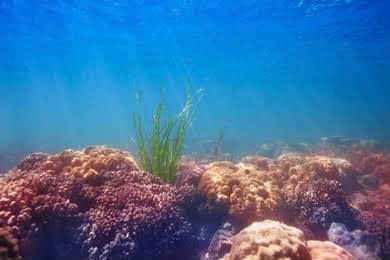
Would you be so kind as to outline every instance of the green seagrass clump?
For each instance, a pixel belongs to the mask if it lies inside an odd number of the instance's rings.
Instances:
[[[143,169],[161,178],[166,182],[170,182],[175,178],[177,164],[180,159],[183,148],[185,138],[187,131],[193,120],[194,116],[194,108],[198,103],[201,97],[202,90],[200,89],[193,94],[188,89],[184,106],[179,114],[175,116],[166,116],[166,104],[164,92],[162,92],[159,102],[153,114],[150,133],[149,135],[143,125],[140,112],[134,112],[133,119],[133,125],[135,133],[134,140],[138,148],[140,160],[140,164]],[[136,100],[139,101],[139,96],[136,92]]]

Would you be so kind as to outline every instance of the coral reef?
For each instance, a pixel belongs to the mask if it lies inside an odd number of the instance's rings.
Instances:
[[[314,233],[316,238],[324,238],[327,230],[331,223],[347,219],[350,227],[356,225],[356,213],[349,204],[342,185],[347,180],[355,177],[354,167],[346,160],[338,158],[331,158],[324,156],[309,156],[301,154],[290,153],[281,156],[276,160],[269,159],[257,156],[249,156],[242,159],[241,163],[235,164],[228,162],[215,162],[210,164],[200,180],[199,187],[202,194],[228,209],[229,215],[234,221],[247,225],[255,221],[260,221],[266,219],[282,220],[288,218],[293,222],[300,222],[302,228],[307,229]]]
[[[183,161],[185,160],[178,162],[176,177],[175,178],[175,185],[178,186],[189,185],[197,187],[199,183],[200,179],[205,171],[206,171],[206,166],[202,164],[192,160]]]
[[[347,202],[344,192],[341,188],[341,184],[334,180],[321,179],[311,181],[300,190],[297,195],[296,207],[299,212],[299,218],[305,225],[318,234],[327,230],[333,221],[334,222],[344,221],[349,226],[353,227],[357,225],[356,214]]]
[[[348,250],[353,256],[353,260],[378,260],[380,252],[380,245],[375,236],[367,231],[356,230],[349,232],[345,225],[341,223],[332,223],[328,231],[328,237],[330,241],[339,245]]]
[[[238,259],[243,260],[261,259],[280,260],[286,259],[305,260],[312,260],[302,231],[293,227],[281,223],[276,221],[267,220],[262,222],[255,222],[231,238],[232,244],[230,252],[224,256],[221,260],[234,260]]]
[[[271,143],[258,145],[257,148],[256,154],[258,155],[270,157],[276,157],[283,154],[297,152],[307,152],[311,149],[310,148],[309,144],[301,142],[299,143],[292,143],[279,142],[275,143]]]
[[[331,242],[327,241],[320,241],[310,240],[308,241],[307,242],[307,246],[309,250],[312,260],[351,260],[353,259],[351,254],[347,251],[341,247]]]
[[[131,155],[125,152],[105,147],[90,147],[82,151],[67,150],[57,155],[36,153],[29,156],[0,178],[0,259],[11,260],[64,259],[85,260],[131,259],[142,260],[160,259],[165,260],[250,260],[254,259],[369,260],[390,259],[390,207],[387,202],[390,195],[390,153],[376,150],[371,146],[342,138],[326,139],[319,146],[307,146],[302,153],[287,153],[273,159],[260,156],[247,156],[235,163],[224,161],[208,162],[181,158],[173,184],[166,184],[159,178],[141,170]]]
[[[209,199],[214,200],[228,209],[230,217],[235,221],[245,224],[249,224],[256,220],[263,220],[269,218],[278,218],[280,209],[280,197],[278,193],[278,189],[271,181],[270,177],[264,172],[259,171],[251,165],[239,164],[235,164],[228,162],[214,162],[208,166],[208,168],[201,178],[199,185],[200,192]]]
[[[381,182],[381,184],[390,182],[390,153],[387,151],[373,151],[372,149],[368,149],[363,147],[357,147],[354,149],[352,149],[347,152],[340,154],[340,156],[345,158],[349,160],[354,166],[358,171],[364,175],[371,174],[376,176]]]
[[[77,177],[89,178],[93,178],[97,176],[99,172],[106,171],[112,171],[116,170],[129,171],[140,170],[135,160],[127,153],[119,150],[102,147],[89,147],[80,152],[78,151],[66,150],[59,155],[49,156],[48,160],[42,165],[43,169],[52,174],[56,174],[73,175]],[[32,170],[23,168],[23,161],[21,167],[26,170]]]
[[[371,233],[378,239],[380,246],[380,256],[386,259],[390,257],[390,218],[388,215],[380,214],[376,212],[364,211],[360,213],[360,218],[364,228]]]
[[[270,220],[266,220],[261,222],[255,222],[234,236],[227,239],[227,247],[230,247],[230,252],[225,255],[221,260],[234,260],[238,259],[242,260],[263,259],[276,260],[280,259],[313,260],[353,260],[352,255],[345,249],[329,241],[320,241],[312,240],[306,241],[302,231],[294,227],[286,225],[280,222]]]
[[[269,158],[258,156],[247,156],[243,158],[240,161],[246,164],[250,164],[256,167],[257,170],[263,170],[268,171],[276,167],[275,162],[274,160]]]
[[[289,176],[283,187],[283,195],[289,208],[295,213],[299,222],[304,226],[312,231],[320,238],[324,238],[327,230],[332,222],[335,222],[347,220],[349,226],[353,227],[357,224],[356,213],[348,202],[347,198],[342,185],[343,180],[350,178],[354,173],[352,165],[346,160],[321,156],[305,156],[297,154],[287,154],[279,158],[279,165],[284,171],[288,171]]]
[[[180,258],[180,244],[186,244],[185,240],[191,237],[191,226],[184,212],[185,204],[191,201],[191,189],[187,186],[179,188],[165,184],[158,178],[139,170],[134,160],[127,153],[103,147],[92,147],[80,152],[68,150],[58,155],[33,154],[24,160],[14,169],[8,173],[0,187],[0,228],[10,228],[12,234],[18,241],[20,253],[24,259],[132,259],[157,259],[173,255]]]
[[[227,222],[221,226],[221,228],[216,231],[212,239],[206,252],[202,255],[201,260],[218,260],[230,251],[232,243],[231,240],[232,236],[236,234],[237,230],[231,223]]]
[[[9,231],[5,228],[0,228],[0,259],[3,260],[19,260],[20,258],[19,253],[19,249],[17,243],[17,241]]]
[[[385,215],[390,217],[390,205],[388,204],[388,200],[390,197],[390,183],[384,184],[378,187],[372,187],[366,188],[354,193],[349,196],[349,201],[353,206],[361,211],[370,211],[376,213]]]

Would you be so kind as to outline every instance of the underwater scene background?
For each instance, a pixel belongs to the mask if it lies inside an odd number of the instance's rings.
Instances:
[[[174,0],[34,1],[0,0],[0,260],[30,259],[35,260],[78,259],[251,260],[256,259],[345,260],[390,259],[390,87],[390,2],[385,0],[286,0],[276,1],[262,0],[234,1]],[[189,89],[192,94],[201,89],[202,94],[191,109],[195,114],[188,127],[178,162],[170,159],[175,170],[167,180],[154,168],[145,166],[134,126],[135,115],[142,116],[147,138],[155,125],[152,120],[161,96],[165,95],[166,115],[182,115]],[[167,152],[159,147],[159,156],[151,156],[163,169]],[[175,142],[169,137],[173,152]]]
[[[328,136],[340,135],[388,140],[390,124],[389,82],[390,72],[390,21],[388,17],[389,5],[388,1],[246,1],[239,3],[228,1],[85,1],[78,3],[71,1],[1,1],[0,8],[1,50],[0,57],[0,122],[0,151],[56,151],[66,147],[84,146],[91,144],[110,144],[125,148],[130,142],[135,87],[140,90],[144,104],[144,113],[149,115],[163,87],[167,90],[168,103],[174,111],[179,109],[184,98],[186,81],[194,88],[204,88],[204,96],[199,108],[197,119],[187,138],[203,141],[217,138],[219,131],[223,130],[225,139],[235,143],[236,149],[249,150],[256,144],[277,140],[300,141]]]

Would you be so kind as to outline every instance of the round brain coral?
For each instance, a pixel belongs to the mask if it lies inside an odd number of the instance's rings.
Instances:
[[[347,251],[341,247],[331,242],[327,241],[321,241],[309,240],[308,242],[307,240],[308,249],[309,249],[312,260],[352,260],[353,258],[351,254]]]
[[[186,202],[191,199],[192,190],[187,186],[179,188],[165,184],[158,178],[147,173],[140,171],[134,160],[127,153],[103,147],[92,147],[80,152],[68,150],[57,155],[34,154],[28,157],[6,175],[0,185],[0,227],[9,229],[18,242],[20,253],[24,259],[87,259],[91,260],[118,259],[157,259],[167,257],[191,235],[191,225],[187,219],[184,209]]]
[[[267,218],[275,218],[279,217],[280,204],[280,199],[278,190],[269,177],[266,172],[258,171],[253,165],[237,164],[238,165],[228,162],[215,162],[210,165],[200,180],[199,187],[201,193],[211,200],[215,200],[219,204],[227,208],[232,219],[244,224],[248,224],[256,220],[263,220]]]
[[[232,246],[230,252],[224,256],[221,260],[260,260],[264,259],[271,260],[311,260],[311,257],[307,247],[303,232],[298,229],[281,223],[276,221],[267,220],[262,222],[255,222],[240,232],[232,238]]]

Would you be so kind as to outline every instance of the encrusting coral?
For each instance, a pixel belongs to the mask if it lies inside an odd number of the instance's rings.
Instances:
[[[280,199],[277,187],[271,181],[265,172],[261,172],[251,165],[241,164],[236,164],[224,161],[211,163],[206,171],[202,176],[199,183],[199,191],[208,198],[216,201],[217,204],[222,205],[228,209],[229,215],[233,220],[243,224],[249,224],[256,220],[263,220],[269,218],[278,218],[280,207],[279,203]]]
[[[179,188],[165,184],[158,178],[147,173],[140,171],[134,160],[127,153],[103,147],[92,147],[80,152],[68,150],[58,155],[34,154],[28,157],[6,175],[0,187],[0,228],[10,229],[12,235],[17,239],[20,253],[23,259],[134,259],[156,259],[168,257],[175,251],[174,257],[180,257],[180,247],[191,234],[191,226],[184,211],[186,202],[191,200],[191,189],[187,186]]]

